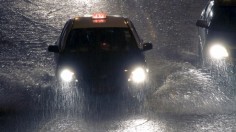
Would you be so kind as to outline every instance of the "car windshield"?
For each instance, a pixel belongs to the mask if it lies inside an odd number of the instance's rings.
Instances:
[[[212,21],[210,28],[214,29],[215,30],[225,30],[236,31],[236,26],[235,28],[236,20],[236,6],[220,6],[222,7],[218,7],[214,9],[214,11]]]
[[[64,50],[71,52],[71,51],[78,52],[84,52],[94,50],[98,51],[98,50],[115,52],[116,51],[127,51],[135,49],[138,49],[136,42],[133,36],[129,30],[128,28],[82,28],[80,29],[75,29],[71,31],[69,35],[67,40],[66,49]]]

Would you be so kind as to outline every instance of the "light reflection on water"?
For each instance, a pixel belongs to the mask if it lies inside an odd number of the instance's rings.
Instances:
[[[159,125],[153,122],[154,121],[150,121],[147,119],[142,118],[140,119],[132,119],[122,122],[121,123],[121,130],[114,131],[117,132],[121,131],[128,132],[145,132],[143,131],[148,132],[161,132],[161,129],[156,125]]]
[[[122,121],[101,122],[99,122],[96,124],[92,124],[89,122],[87,122],[84,120],[77,119],[72,117],[68,118],[62,117],[55,117],[57,118],[51,120],[45,124],[43,128],[41,128],[40,132],[45,132],[56,131],[60,132],[64,131],[91,132],[103,132],[107,131],[112,132],[162,132],[165,130],[160,128],[164,126],[158,127],[159,124],[155,122],[144,118],[136,119],[130,119]]]
[[[236,72],[236,68],[234,62],[233,62],[229,60],[208,60],[208,64],[209,63],[206,67],[208,68],[210,73],[212,77],[218,84],[219,88],[224,94],[230,98],[232,98],[232,96],[235,96],[236,91],[235,85],[236,87],[236,76],[235,78]]]

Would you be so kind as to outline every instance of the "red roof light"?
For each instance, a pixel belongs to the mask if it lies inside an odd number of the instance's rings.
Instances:
[[[97,13],[93,14],[92,18],[95,19],[105,19],[106,18],[106,14],[104,13]]]

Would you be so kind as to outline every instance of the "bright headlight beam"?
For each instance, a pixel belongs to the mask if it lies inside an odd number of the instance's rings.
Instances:
[[[208,52],[210,52],[210,56],[215,59],[222,59],[228,57],[229,55],[226,48],[222,45],[218,44],[214,45],[210,47],[210,51]]]
[[[68,69],[63,69],[60,74],[60,76],[63,81],[68,82],[72,81],[74,73],[70,70]]]
[[[131,74],[131,80],[137,83],[139,83],[144,82],[146,78],[146,74],[145,70],[141,67],[139,67],[135,69],[134,70]]]

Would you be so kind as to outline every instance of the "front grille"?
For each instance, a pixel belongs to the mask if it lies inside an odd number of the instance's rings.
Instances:
[[[108,89],[112,88],[121,87],[126,81],[127,83],[127,77],[125,75],[119,74],[115,74],[116,73],[112,74],[107,74],[95,75],[87,76],[87,78],[84,78],[84,79],[89,86],[94,88],[103,89],[101,88]]]

